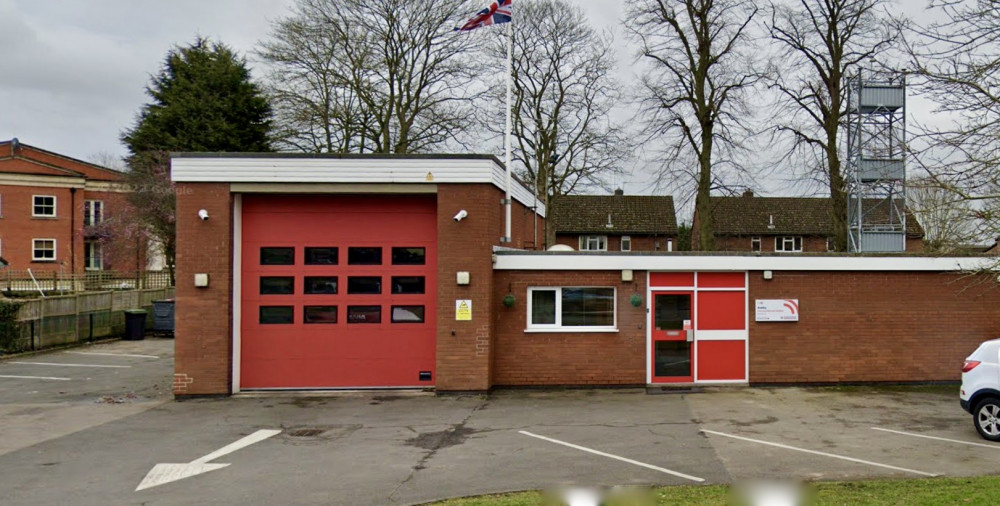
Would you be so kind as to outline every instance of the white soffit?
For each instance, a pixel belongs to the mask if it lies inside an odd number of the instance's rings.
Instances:
[[[764,270],[785,271],[929,271],[934,272],[957,271],[970,271],[996,268],[997,258],[971,257],[852,257],[827,256],[823,257],[751,256],[634,255],[538,254],[506,254],[497,251],[494,270],[533,270],[564,271],[575,270],[608,271],[627,269],[651,271],[760,271]]]
[[[180,156],[171,159],[171,177],[174,182],[275,183],[424,184],[473,183],[491,183],[504,191],[506,177],[504,168],[491,157],[433,157],[396,158],[362,157],[290,157],[272,156],[250,157],[217,157]],[[539,215],[545,216],[545,205],[533,199],[533,192],[514,181],[511,188],[512,198],[529,208],[537,207]]]

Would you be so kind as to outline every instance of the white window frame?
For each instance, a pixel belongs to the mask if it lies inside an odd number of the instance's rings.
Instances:
[[[762,240],[760,236],[752,236],[751,239],[751,248],[750,248],[752,252],[758,252],[762,251]]]
[[[797,253],[802,252],[803,241],[801,236],[775,236],[775,252]],[[792,248],[789,249],[785,249],[789,242]]]
[[[583,235],[579,237],[579,251],[607,251],[607,235]],[[596,248],[590,248],[591,243],[592,241],[596,242],[598,247]]]
[[[579,333],[592,332],[618,332],[617,323],[617,288],[606,286],[560,286],[556,287],[550,286],[539,286],[537,287],[529,287],[527,291],[527,299],[526,332],[575,332]],[[570,289],[588,288],[611,289],[613,296],[613,322],[611,326],[562,326],[562,292],[563,288]],[[555,291],[555,324],[532,324],[533,295],[538,291]]]
[[[620,245],[620,250],[624,252],[628,252],[632,251],[631,244],[631,237],[627,235],[623,235],[620,242],[621,246]],[[626,248],[626,244],[628,245]]]
[[[103,259],[104,258],[103,245],[98,241],[94,240],[90,240],[84,242],[84,268],[88,271],[98,271],[103,270],[104,266]],[[96,255],[92,254],[88,256],[87,251],[88,246],[96,249]],[[98,261],[96,265],[91,265],[91,262],[87,262],[87,260],[92,260],[96,257]]]
[[[97,225],[104,221],[104,202],[100,200],[85,200],[84,205],[84,226],[90,226]]]
[[[57,207],[57,197],[53,195],[33,195],[31,203],[32,209],[32,217],[43,218],[55,218],[58,216]],[[40,204],[36,204],[36,198],[52,198],[52,214],[37,214],[34,209]]]
[[[32,261],[41,262],[53,262],[57,261],[57,255],[58,247],[56,238],[32,238]],[[37,255],[37,252],[41,250],[48,250],[48,248],[38,248],[36,244],[40,241],[52,241],[52,258],[42,258]]]

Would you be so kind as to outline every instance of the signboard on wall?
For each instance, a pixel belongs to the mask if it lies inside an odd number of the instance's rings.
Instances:
[[[472,321],[472,300],[456,300],[456,321]]]
[[[799,306],[798,299],[755,299],[755,320],[758,322],[794,322],[799,321]]]

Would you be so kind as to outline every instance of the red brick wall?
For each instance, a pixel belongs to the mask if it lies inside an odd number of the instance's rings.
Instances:
[[[751,251],[751,236],[716,236],[716,246],[718,251]],[[817,253],[828,252],[826,238],[819,236],[803,236],[803,252]],[[924,253],[923,239],[906,238],[905,247],[905,251],[909,253]],[[761,236],[761,252],[774,252],[775,236]]]
[[[738,251],[751,252],[751,236],[716,236],[716,247],[718,251]],[[828,252],[826,238],[818,236],[803,236],[803,252],[816,253]],[[761,252],[775,252],[775,236],[761,236]]]
[[[231,393],[232,319],[232,200],[228,184],[202,183],[179,183],[177,187],[177,221],[178,247],[176,261],[175,371],[174,392],[176,396]],[[194,288],[194,273],[208,273],[209,288]],[[197,217],[199,209],[206,209],[211,217],[206,222]]]
[[[606,272],[576,271],[550,272],[526,271],[496,271],[494,296],[497,325],[495,355],[494,386],[534,385],[634,385],[645,384],[645,347],[646,339],[645,286],[646,274],[641,271],[634,271],[634,282],[621,282],[621,271]],[[594,333],[525,333],[527,314],[527,290],[528,286],[603,286],[616,288],[618,332]],[[499,302],[506,293],[514,294],[516,301],[514,307],[506,308]],[[631,306],[629,299],[634,292],[642,295],[644,304],[638,308]]]
[[[1000,336],[1000,287],[992,279],[972,278],[959,274],[937,273],[775,272],[773,281],[764,281],[760,272],[750,272],[750,379],[752,383],[959,380],[962,360],[984,340]],[[800,305],[800,321],[792,323],[756,323],[753,317],[753,299],[775,299],[796,297]]]
[[[109,191],[88,191],[84,191],[84,199],[104,202],[104,220],[100,227],[102,233],[107,234],[99,240],[103,244],[104,260],[104,269],[125,272],[132,272],[145,269],[146,255],[146,247],[144,235],[139,231],[141,227],[135,215],[134,209],[125,193]],[[84,262],[84,255],[81,251],[80,262]],[[81,221],[84,215],[81,211]]]
[[[82,272],[83,224],[83,189],[77,189],[3,185],[0,189],[0,253],[10,264],[9,268],[13,270],[31,269],[35,272]],[[43,239],[55,238],[57,242],[56,260],[52,262],[37,262],[32,260],[32,242],[34,238]],[[56,197],[56,218],[32,218],[33,195],[51,195]]]
[[[504,210],[500,200],[504,194],[490,185],[462,184],[438,185],[438,289],[436,389],[440,391],[483,391],[489,389],[493,348],[493,334],[491,312],[493,307],[492,248],[504,233]],[[455,300],[472,300],[472,321],[456,321]],[[472,280],[469,285],[460,286],[455,283],[458,271],[468,271]],[[516,232],[512,226],[512,235],[522,237],[527,228],[522,220],[511,220],[518,225]],[[460,222],[454,222],[453,216],[464,208],[469,216]],[[512,216],[519,215],[514,209]]]
[[[667,251],[667,245],[668,241],[672,241],[672,250],[677,252],[677,238],[674,236],[658,236],[630,235],[631,241],[631,251]],[[556,239],[556,243],[570,246],[575,250],[579,250],[579,237],[582,235],[604,235],[602,234],[557,234]],[[608,242],[607,247],[607,252],[621,252],[621,236],[615,235],[610,235],[606,237]]]

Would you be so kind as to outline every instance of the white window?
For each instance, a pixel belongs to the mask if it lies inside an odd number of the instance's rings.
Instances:
[[[756,252],[760,252],[761,250],[761,237],[757,236],[755,236],[751,238],[751,251]]]
[[[580,236],[579,241],[579,251],[607,251],[607,236],[598,236]]]
[[[103,221],[103,201],[89,200],[84,202],[84,226],[91,226],[99,224]]]
[[[802,238],[799,236],[781,236],[775,238],[775,252],[802,252]]]
[[[103,270],[103,248],[99,241],[86,241],[84,245],[84,265],[86,270]]]
[[[32,257],[33,261],[56,261],[56,239],[33,239],[32,252]]]
[[[631,251],[631,240],[630,236],[621,236],[621,251],[626,252]]]
[[[57,216],[56,203],[56,196],[40,195],[34,195],[33,198],[32,217],[51,217],[53,218]]]
[[[538,287],[528,289],[528,330],[579,331],[616,331],[616,289],[611,287]]]

